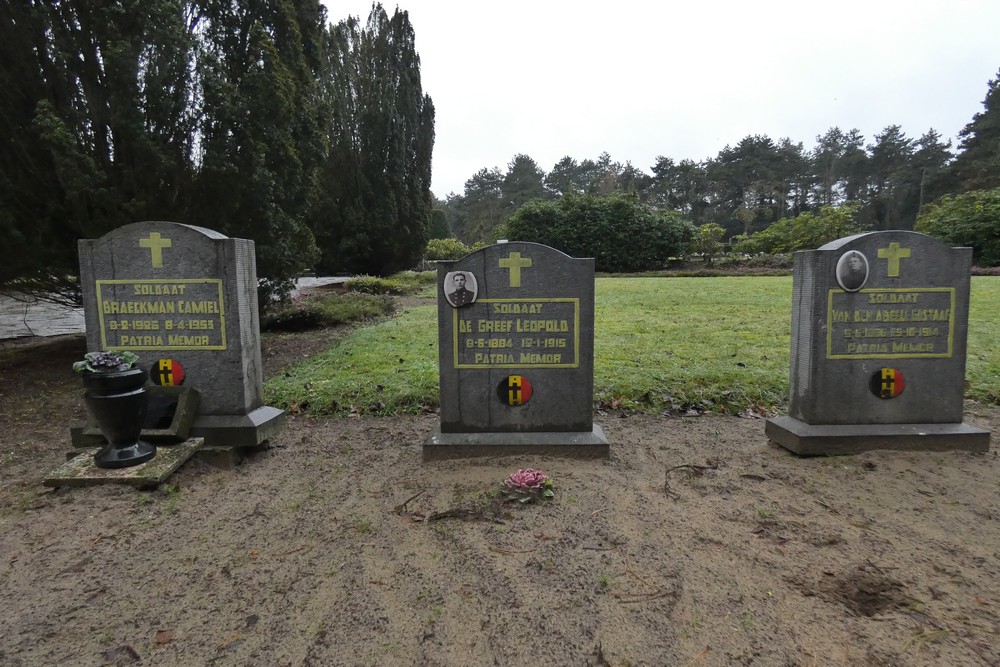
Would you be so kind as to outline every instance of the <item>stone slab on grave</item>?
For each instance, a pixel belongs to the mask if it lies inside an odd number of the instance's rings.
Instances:
[[[77,449],[72,458],[47,475],[42,482],[45,487],[79,487],[100,485],[109,483],[130,485],[140,489],[155,488],[164,481],[203,446],[204,439],[199,437],[189,439],[179,444],[157,447],[156,456],[148,461],[134,466],[122,468],[100,468],[95,465],[94,458],[100,447],[93,447]]]
[[[843,455],[878,449],[930,451],[962,450],[988,452],[990,432],[962,422],[972,249],[953,248],[925,234],[900,230],[860,234],[836,240],[816,250],[794,253],[789,415],[767,419],[764,434],[779,445],[801,455]]]
[[[594,259],[575,259],[553,248],[536,243],[514,242],[491,245],[453,262],[438,262],[438,332],[440,387],[440,423],[423,445],[423,460],[511,454],[542,454],[581,457],[608,457],[610,446],[601,428],[593,419]]]
[[[88,350],[131,350],[140,356],[138,365],[147,371],[153,384],[194,388],[200,397],[197,413],[190,424],[189,436],[203,438],[207,447],[259,447],[280,430],[285,416],[283,411],[263,404],[263,375],[260,351],[256,265],[253,240],[229,238],[211,229],[171,222],[130,223],[98,239],[79,240],[79,249]],[[94,445],[84,426],[71,428],[72,443],[77,447]]]

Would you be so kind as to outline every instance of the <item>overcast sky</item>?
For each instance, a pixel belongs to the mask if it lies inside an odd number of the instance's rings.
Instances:
[[[899,124],[908,137],[918,138],[932,127],[957,147],[956,135],[982,107],[988,83],[1000,70],[1000,0],[844,0],[821,2],[806,0],[612,0],[603,2],[540,0],[401,0],[382,4],[390,16],[396,8],[407,11],[416,36],[424,92],[432,97],[436,110],[432,190],[437,197],[464,192],[464,182],[483,167],[504,170],[515,154],[529,154],[546,173],[565,155],[581,161],[607,151],[613,159],[650,173],[657,156],[700,161],[754,133],[794,140],[810,150],[817,136],[834,126],[859,129],[869,143],[888,125]],[[372,2],[325,0],[331,22],[355,15],[366,21]]]

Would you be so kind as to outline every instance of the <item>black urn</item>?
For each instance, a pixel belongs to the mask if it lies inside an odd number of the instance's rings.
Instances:
[[[140,367],[122,371],[102,372],[86,372],[81,375],[85,391],[85,401],[91,415],[97,423],[108,444],[95,455],[95,466],[102,468],[123,468],[140,464],[153,458],[157,452],[155,446],[139,439],[147,407],[147,396],[144,388],[146,374]]]

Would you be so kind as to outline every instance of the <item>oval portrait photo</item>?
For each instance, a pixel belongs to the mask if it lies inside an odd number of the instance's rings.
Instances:
[[[475,275],[467,271],[448,272],[445,276],[443,288],[446,300],[453,307],[461,307],[475,302],[478,292],[478,285]]]
[[[869,269],[867,258],[860,251],[850,250],[839,258],[836,268],[836,275],[838,283],[845,291],[853,292],[860,290],[867,281]]]

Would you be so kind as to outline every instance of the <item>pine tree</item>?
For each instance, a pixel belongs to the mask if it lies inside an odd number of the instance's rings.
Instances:
[[[959,191],[982,190],[1000,187],[1000,69],[997,78],[989,81],[987,94],[983,102],[984,111],[974,114],[972,121],[959,133],[960,142],[958,155],[952,166],[952,173],[955,180],[954,187]]]

